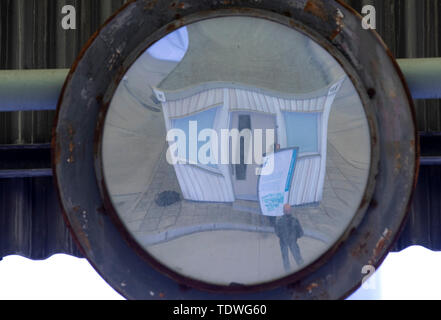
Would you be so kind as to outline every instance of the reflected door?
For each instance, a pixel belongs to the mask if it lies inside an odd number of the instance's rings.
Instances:
[[[253,141],[250,145],[245,140],[246,138],[241,136],[240,138],[239,151],[240,163],[231,165],[232,178],[233,186],[235,194],[235,198],[239,200],[258,201],[257,189],[258,177],[256,171],[259,166],[255,160],[253,147],[255,147],[257,141]],[[267,130],[270,129],[276,131],[276,116],[260,113],[250,112],[246,113],[242,112],[233,112],[231,115],[230,129],[238,129],[240,133],[244,130],[250,130],[252,137],[255,130],[262,129],[262,156],[271,146],[267,144]],[[246,163],[247,152],[251,152],[252,158],[252,164]]]

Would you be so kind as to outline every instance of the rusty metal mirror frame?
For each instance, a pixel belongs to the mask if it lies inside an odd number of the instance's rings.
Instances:
[[[346,297],[360,285],[363,277],[362,270],[365,265],[379,266],[402,228],[416,181],[418,168],[418,145],[413,104],[404,79],[394,59],[376,33],[362,29],[360,16],[339,1],[299,0],[290,1],[276,0],[209,1],[187,0],[179,2],[171,0],[152,1],[138,0],[127,4],[92,37],[73,66],[64,86],[59,102],[53,139],[53,169],[65,219],[82,251],[97,271],[109,284],[126,298],[133,299],[335,299]],[[119,82],[138,56],[159,39],[182,26],[206,19],[233,15],[263,18],[288,26],[309,36],[325,49],[339,62],[350,78],[361,98],[370,127],[372,156],[369,179],[362,202],[348,228],[337,242],[324,255],[301,271],[278,281],[255,286],[233,287],[220,287],[182,277],[154,260],[130,235],[113,208],[102,173],[101,156],[101,136],[108,107]]]

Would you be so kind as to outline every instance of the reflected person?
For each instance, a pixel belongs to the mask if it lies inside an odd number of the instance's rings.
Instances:
[[[289,204],[285,204],[283,209],[284,215],[276,218],[275,221],[275,234],[279,237],[280,245],[284,268],[287,273],[291,270],[289,258],[289,250],[290,250],[298,266],[302,266],[304,262],[301,255],[300,249],[297,242],[299,238],[303,237],[303,230],[298,219],[293,215],[293,208]]]

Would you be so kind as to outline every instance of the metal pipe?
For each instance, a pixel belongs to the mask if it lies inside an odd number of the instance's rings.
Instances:
[[[37,110],[55,110],[62,87],[69,71],[66,69],[53,69],[49,70],[0,70],[0,112],[24,111]]]
[[[50,168],[46,168],[42,169],[27,169],[5,170],[0,170],[0,179],[7,179],[26,178],[32,178],[51,177],[52,175],[52,169]]]
[[[54,69],[50,70],[4,70],[0,71],[0,112],[17,111],[42,110],[55,110],[61,89],[69,71],[68,69]],[[423,59],[398,59],[397,61],[406,79],[412,95],[413,99],[441,99],[441,58],[427,58]]]
[[[441,58],[425,58],[421,59],[398,59],[397,61],[405,77],[413,98],[416,99],[441,99]]]
[[[55,69],[51,70],[0,70],[0,112],[4,112],[38,110],[55,110],[62,87],[69,71],[68,69]],[[414,99],[441,99],[441,58],[428,58],[426,59],[398,59],[397,61],[406,79],[412,95]],[[43,176],[47,176],[51,175],[50,166],[47,165],[42,168],[35,167],[19,168],[0,168],[0,178]],[[421,165],[441,165],[441,156],[438,156],[437,151],[435,154],[422,152]],[[434,144],[427,140],[431,137],[422,137],[421,145],[429,147]],[[6,150],[13,150],[15,146],[7,146]],[[35,149],[45,149],[41,146]],[[32,148],[27,147],[29,153]],[[24,158],[29,158],[29,154]]]
[[[52,176],[51,163],[51,144],[34,144],[32,145],[0,145],[0,179],[17,178],[43,177]]]
[[[441,166],[441,156],[421,156],[420,161],[420,165],[423,166]]]

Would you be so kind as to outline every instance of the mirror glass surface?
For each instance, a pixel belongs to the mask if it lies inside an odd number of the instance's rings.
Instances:
[[[106,117],[102,140],[102,166],[107,189],[118,216],[130,234],[147,253],[165,266],[183,276],[212,284],[227,286],[232,284],[255,285],[283,278],[304,268],[319,258],[337,242],[352,221],[364,194],[370,169],[371,147],[369,127],[361,100],[350,79],[336,60],[324,49],[305,34],[278,23],[259,18],[245,17],[224,17],[209,19],[188,25],[169,34],[150,47],[134,62],[121,81],[113,97]]]

